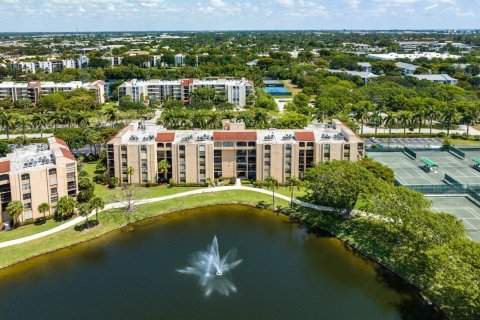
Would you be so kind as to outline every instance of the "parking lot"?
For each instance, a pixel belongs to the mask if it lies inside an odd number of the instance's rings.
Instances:
[[[380,145],[381,147],[400,148],[407,146],[407,147],[428,148],[438,148],[442,147],[443,143],[440,139],[436,138],[369,138],[365,140],[367,145]]]

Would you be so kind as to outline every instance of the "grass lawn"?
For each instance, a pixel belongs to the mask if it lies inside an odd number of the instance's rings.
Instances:
[[[465,146],[480,146],[480,141],[471,140],[455,139],[448,139],[452,145]],[[445,139],[442,140],[445,141]]]
[[[294,191],[294,198],[298,198],[303,196],[307,194],[306,189],[307,188],[301,187],[299,188],[301,189],[295,188]],[[275,192],[279,192],[278,193],[289,197],[291,196],[291,192],[289,188],[287,187],[280,187],[276,189]]]
[[[126,226],[126,219],[121,210],[111,210],[100,213],[100,225],[99,225],[88,230],[78,231],[73,228],[59,232],[50,236],[15,246],[0,249],[0,268],[2,268],[39,255],[93,239],[99,237],[112,231]],[[132,220],[138,221],[160,215],[181,210],[210,205],[232,203],[238,203],[254,205],[260,201],[271,202],[271,196],[249,191],[236,191],[224,191],[220,193],[209,193],[198,195],[193,195],[178,199],[165,200],[166,201],[139,206],[137,211],[132,215]],[[280,199],[276,199],[276,205],[289,206],[288,202]]]
[[[170,188],[166,185],[163,185],[155,187],[147,188],[143,188],[138,197],[144,199],[148,198],[152,198],[170,195],[174,194],[193,190],[200,189],[199,187],[174,187]],[[120,189],[111,189],[106,186],[99,184],[95,184],[95,194],[103,199],[108,203],[113,202],[119,201],[120,195],[121,193]],[[95,170],[96,170],[97,161],[93,162],[83,163],[83,169],[88,172],[92,179],[96,174]]]
[[[292,83],[292,80],[284,80],[283,83],[284,83],[286,88],[290,91],[291,91],[293,96],[301,92],[303,90],[296,85]]]
[[[2,242],[28,236],[41,232],[51,229],[60,225],[67,221],[61,221],[59,222],[52,219],[48,219],[46,223],[40,222],[37,224],[33,224],[22,226],[12,230],[8,231],[0,232],[0,242]]]

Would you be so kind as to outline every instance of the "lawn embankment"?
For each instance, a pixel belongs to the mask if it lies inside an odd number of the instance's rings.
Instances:
[[[120,208],[116,210],[110,210],[100,213],[100,224],[90,229],[78,231],[74,228],[65,230],[44,238],[10,247],[0,249],[0,269],[42,254],[54,251],[80,243],[96,238],[126,226],[128,221]],[[240,204],[256,205],[260,200],[271,204],[272,196],[265,194],[260,194],[256,192],[239,190],[233,191],[226,191],[211,193],[206,193],[142,205],[131,215],[131,221],[139,221],[160,215],[193,208],[211,205],[235,203]],[[276,198],[276,205],[285,206],[290,205],[287,201]]]

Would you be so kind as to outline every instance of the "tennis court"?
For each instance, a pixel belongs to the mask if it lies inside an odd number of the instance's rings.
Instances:
[[[469,157],[464,160],[460,159],[453,155],[448,152],[417,152],[417,161],[423,157],[428,158],[439,166],[439,173],[443,179],[445,172],[456,180],[463,184],[480,184],[480,172],[472,168],[471,166],[473,162]]]
[[[419,168],[420,162],[412,159],[400,152],[375,152],[368,155],[370,158],[387,166],[394,170],[395,178],[403,185],[422,185],[443,184],[443,174],[439,173],[427,173]]]
[[[461,220],[467,230],[468,235],[471,239],[476,241],[480,241],[480,208],[466,197],[426,197],[433,202],[432,206],[435,211],[440,212],[446,212],[451,214],[455,216]]]

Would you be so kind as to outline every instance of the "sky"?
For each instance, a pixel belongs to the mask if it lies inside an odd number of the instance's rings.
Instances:
[[[227,0],[83,0],[0,0],[0,32],[49,32],[94,31],[165,31],[216,30],[282,30],[361,29],[480,29],[480,0],[250,0],[239,1]]]

